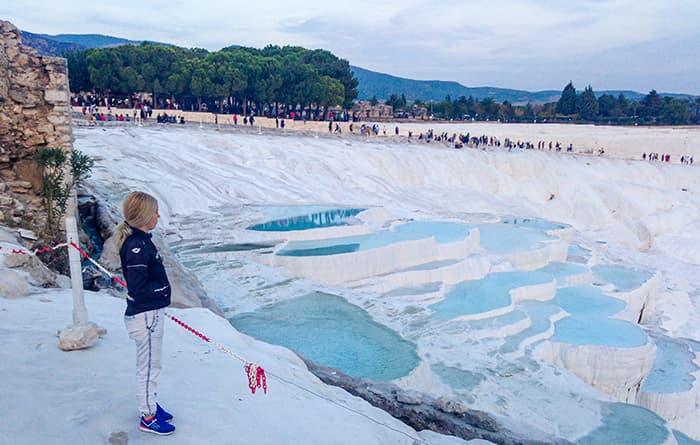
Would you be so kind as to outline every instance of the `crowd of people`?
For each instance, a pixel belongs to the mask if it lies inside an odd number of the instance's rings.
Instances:
[[[109,109],[106,115],[103,111],[102,113],[96,106],[92,105],[88,107],[83,106],[82,111],[83,115],[85,115],[87,120],[90,125],[93,125],[97,122],[111,122],[115,121],[122,122],[130,122],[132,119],[128,113],[123,113],[113,114]]]
[[[444,132],[436,134],[431,128],[424,133],[418,135],[417,140],[430,143],[431,141],[445,143],[457,149],[467,147],[476,149],[489,147],[494,148],[504,148],[511,152],[513,149],[528,150],[553,151],[560,152],[564,150],[568,152],[574,152],[573,144],[569,144],[565,149],[562,143],[558,141],[547,141],[541,140],[536,143],[529,141],[516,140],[506,137],[503,141],[497,137],[485,135],[475,136],[469,133],[461,134]],[[408,140],[413,139],[413,134],[409,131],[408,136]],[[598,154],[603,154],[605,150],[599,149]]]
[[[434,142],[444,143],[452,146],[455,148],[462,148],[466,147],[475,148],[480,148],[491,147],[498,148],[503,147],[509,150],[516,149],[537,149],[542,151],[547,150],[574,152],[573,144],[569,144],[565,149],[562,143],[558,141],[539,141],[535,143],[528,141],[514,140],[506,137],[502,142],[498,137],[484,135],[478,136],[472,136],[470,133],[462,134],[443,132],[438,134],[432,129],[423,132],[414,137],[413,131],[408,131],[406,140],[409,141],[415,140],[427,143]],[[387,129],[385,125],[381,127],[377,124],[366,124],[364,123],[359,126],[359,136],[372,136],[387,135]],[[328,126],[329,133],[342,133],[342,126],[337,122],[329,121]],[[350,133],[355,134],[355,125],[351,122],[348,127]],[[399,126],[395,126],[394,131],[394,136],[400,136],[400,131]],[[601,149],[597,152],[602,155],[605,150]]]
[[[182,115],[178,117],[173,115],[168,115],[166,111],[161,114],[162,113],[158,113],[156,120],[158,123],[174,123],[185,124],[185,119]]]
[[[661,154],[653,152],[648,153],[650,154],[644,153],[642,155],[642,159],[645,160],[653,161],[670,162],[670,154]]]
[[[531,141],[484,135],[475,136],[470,133],[463,134],[443,132],[437,134],[432,128],[414,135],[413,131],[409,130],[404,137],[400,137],[400,126],[396,125],[393,130],[393,140],[411,142],[415,141],[426,143],[437,142],[456,149],[466,148],[483,149],[491,148],[512,150],[532,150],[560,152],[564,151],[572,153],[575,149],[573,144],[564,144],[559,141]],[[89,123],[111,121],[140,123],[152,117],[153,109],[144,104],[131,110],[131,116],[127,113],[114,114],[109,107],[107,114],[103,113],[94,105],[83,105],[82,111],[87,117]],[[352,121],[346,124],[350,134],[365,137],[388,135],[386,125],[363,123],[358,126]],[[185,116],[176,116],[163,112],[156,116],[156,123],[174,123],[185,124]],[[671,163],[671,155],[667,153],[663,154],[651,152],[642,154],[642,160],[666,162]],[[343,134],[342,122],[329,120],[327,128],[329,133]],[[605,149],[601,147],[595,150],[584,150],[579,147],[578,152],[601,155],[605,155]],[[255,122],[255,115],[245,116],[241,119],[244,126],[253,126]],[[285,118],[274,117],[275,128],[284,130],[286,125]],[[680,164],[693,165],[693,157],[689,155],[680,156]],[[234,126],[238,126],[240,118],[237,114],[233,114],[230,121]],[[218,126],[219,122],[219,115],[214,113],[214,124]]]
[[[118,113],[113,113],[112,107],[108,105],[106,114],[100,110],[96,104],[92,103],[93,104],[82,104],[82,113],[87,119],[89,124],[93,124],[97,122],[109,122],[114,121],[125,122],[129,122],[133,121],[139,123],[152,117],[153,109],[146,104],[142,104],[138,107],[131,108],[131,117],[128,112]]]
[[[642,159],[645,160],[654,161],[667,162],[665,163],[671,162],[671,155],[666,153],[667,154],[661,154],[654,152],[647,153],[642,153]],[[686,165],[693,165],[693,157],[688,155],[684,155],[680,157],[680,163]]]

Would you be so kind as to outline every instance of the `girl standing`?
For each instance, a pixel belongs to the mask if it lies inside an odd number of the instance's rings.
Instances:
[[[157,403],[157,380],[161,370],[161,359],[163,339],[164,309],[171,303],[171,287],[160,256],[151,239],[151,232],[157,224],[159,216],[157,199],[145,192],[132,192],[126,198],[123,205],[124,220],[116,227],[116,242],[120,255],[122,270],[128,288],[127,305],[125,313],[125,324],[130,337],[136,343],[137,395],[141,417],[139,427],[141,431],[164,435],[172,434],[176,429],[169,422],[174,417]]]

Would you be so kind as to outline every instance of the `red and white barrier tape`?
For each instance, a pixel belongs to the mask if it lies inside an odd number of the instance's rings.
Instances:
[[[176,317],[166,312],[166,316],[179,325],[204,341],[210,343],[223,352],[244,363],[246,372],[248,379],[248,386],[254,395],[257,389],[262,387],[265,394],[267,393],[267,388],[266,375],[264,369],[256,364],[248,361],[243,358],[219,343],[206,336],[197,330],[191,327]]]
[[[93,259],[90,256],[86,251],[79,247],[76,243],[71,241],[70,246],[75,248],[83,257],[97,267],[97,268],[119,284],[126,289],[128,288],[125,282],[118,277],[114,275]]]
[[[267,393],[267,386],[265,370],[256,364],[245,359],[214,340],[195,329],[176,317],[166,312],[165,315],[173,321],[202,340],[211,344],[221,351],[240,361],[245,365],[245,369],[248,380],[248,385],[252,393],[255,394],[257,389],[262,387],[265,394]],[[33,255],[40,253],[50,252],[68,246],[75,248],[83,257],[116,282],[126,289],[129,289],[124,281],[110,272],[92,258],[88,253],[75,243],[71,241],[70,243],[62,243],[52,247],[46,247],[38,249],[32,252],[28,252],[21,249],[12,248],[12,254],[17,254],[26,255],[31,253]],[[0,250],[4,247],[0,246]]]

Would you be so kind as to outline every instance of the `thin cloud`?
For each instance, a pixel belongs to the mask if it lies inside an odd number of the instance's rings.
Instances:
[[[700,4],[694,0],[673,0],[669,2],[640,2],[636,0],[464,0],[405,0],[399,3],[391,0],[358,0],[351,2],[326,2],[299,0],[292,3],[273,0],[265,2],[165,0],[133,1],[58,0],[51,2],[27,0],[0,5],[0,15],[26,30],[39,33],[100,33],[137,40],[156,40],[188,47],[202,47],[213,51],[231,45],[262,47],[268,44],[291,45],[328,49],[358,66],[405,77],[424,79],[456,80],[468,86],[488,85],[531,90],[558,89],[571,79],[582,87],[590,83],[597,89],[622,88],[676,92],[700,93],[700,64],[694,50],[700,40]]]

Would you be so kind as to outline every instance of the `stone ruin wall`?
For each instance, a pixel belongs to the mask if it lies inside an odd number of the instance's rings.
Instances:
[[[34,152],[42,148],[62,148],[70,151],[72,143],[67,63],[65,59],[38,55],[35,50],[21,44],[21,32],[9,22],[0,20],[0,224],[16,227],[22,227],[40,232],[46,219],[40,197],[41,177],[38,168],[32,159]]]

